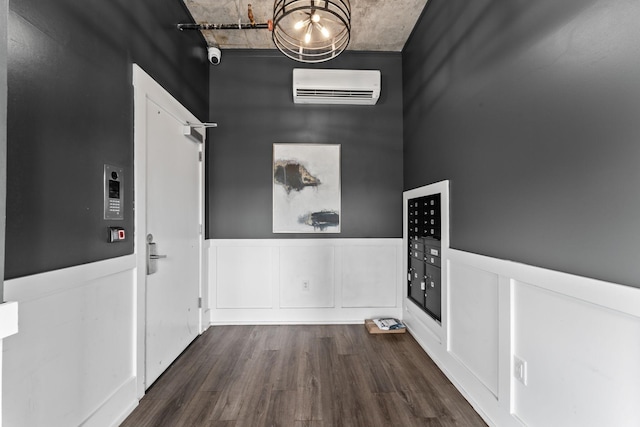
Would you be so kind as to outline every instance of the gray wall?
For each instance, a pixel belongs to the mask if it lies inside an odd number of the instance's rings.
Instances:
[[[151,0],[131,1],[22,0],[10,2],[8,61],[8,170],[6,252],[6,278],[12,278],[133,253],[133,96],[131,63],[136,62],[197,116],[205,120],[208,115],[208,71],[204,38],[197,32],[179,32],[174,25],[191,19],[181,0]],[[104,162],[120,166],[125,170],[125,221],[103,221],[102,216],[103,191],[102,178]],[[108,225],[124,226],[129,234],[128,242],[107,244]]]
[[[634,0],[542,0],[535,2],[431,0],[403,53],[404,111],[404,188],[408,189],[445,179],[451,179],[451,245],[458,249],[633,286],[640,287],[640,51],[640,3]]]
[[[352,238],[383,237],[402,237],[401,203],[402,199],[402,104],[401,55],[397,53],[367,53],[347,52],[326,64],[325,68],[378,69],[382,71],[382,95],[376,106],[296,105],[292,99],[292,69],[304,66],[285,57],[275,50],[254,52],[224,50],[220,65],[210,68],[210,118],[220,126],[209,131],[207,150],[207,238],[292,238],[310,235],[272,234],[272,143],[341,143],[342,191],[341,234],[312,236]]]

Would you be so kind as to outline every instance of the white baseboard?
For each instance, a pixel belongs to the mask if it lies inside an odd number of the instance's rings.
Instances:
[[[132,377],[119,388],[110,396],[106,400],[102,405],[81,424],[82,427],[102,427],[106,426],[117,427],[125,420],[138,405],[138,401],[136,397],[137,382],[135,377]]]

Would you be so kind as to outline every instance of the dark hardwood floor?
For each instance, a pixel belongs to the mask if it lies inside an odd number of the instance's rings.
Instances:
[[[481,419],[409,334],[369,335],[363,325],[298,326],[212,326],[189,347],[149,390],[138,406],[121,426],[128,427],[163,426],[252,427],[264,426],[319,427],[359,426],[366,427],[389,426],[486,426]]]

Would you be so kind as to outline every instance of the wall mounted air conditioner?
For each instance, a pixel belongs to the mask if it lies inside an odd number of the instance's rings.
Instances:
[[[377,103],[381,88],[381,74],[379,70],[355,70],[333,69],[293,69],[293,95],[294,103],[313,104],[373,105]]]

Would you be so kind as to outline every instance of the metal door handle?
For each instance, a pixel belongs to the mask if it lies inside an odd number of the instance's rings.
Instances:
[[[167,258],[167,255],[163,255],[151,254],[149,256],[150,259],[160,259]]]

